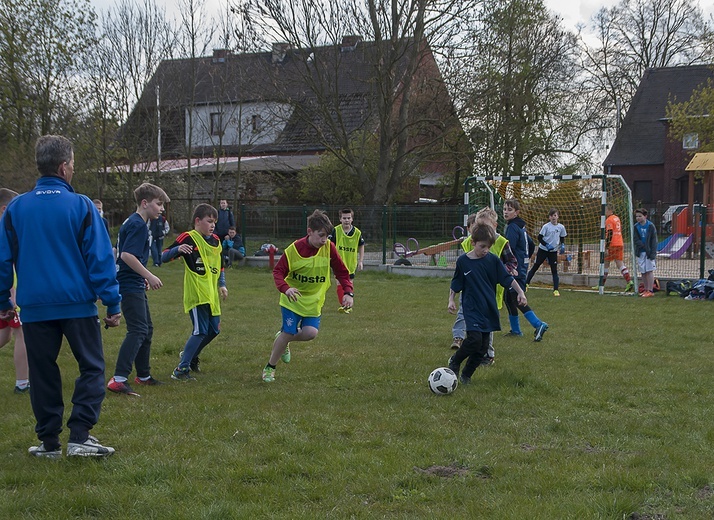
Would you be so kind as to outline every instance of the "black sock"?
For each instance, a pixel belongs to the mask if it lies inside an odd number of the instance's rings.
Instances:
[[[266,367],[273,368],[271,369],[276,369],[276,365],[272,365],[269,363],[267,363]]]

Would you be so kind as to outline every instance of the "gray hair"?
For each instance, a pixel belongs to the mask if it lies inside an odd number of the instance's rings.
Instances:
[[[71,141],[63,136],[55,135],[46,135],[37,139],[35,147],[36,164],[39,171],[42,176],[51,176],[56,175],[60,165],[65,162],[70,162],[72,158],[73,148]]]

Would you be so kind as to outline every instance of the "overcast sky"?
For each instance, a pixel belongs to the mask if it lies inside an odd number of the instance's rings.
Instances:
[[[546,6],[553,11],[562,16],[566,27],[573,29],[579,23],[586,23],[592,14],[605,5],[610,6],[615,4],[617,0],[545,0]],[[115,0],[90,0],[98,11],[105,10],[114,4]],[[167,11],[177,10],[178,0],[156,0],[158,4],[166,7]],[[215,6],[216,12],[221,5],[225,5],[225,0],[207,0],[209,5]]]
[[[610,7],[616,4],[619,0],[544,0],[545,4],[549,9],[562,17],[565,27],[574,31],[578,24],[583,24],[587,25],[592,15],[602,7]],[[90,0],[98,11],[105,10],[114,4],[116,0]],[[714,3],[710,0],[698,0],[698,4],[702,7],[707,17],[711,16],[714,12]],[[177,12],[178,0],[156,0],[159,5],[165,6],[168,12]],[[215,15],[225,4],[226,0],[207,0],[208,5],[213,7]]]

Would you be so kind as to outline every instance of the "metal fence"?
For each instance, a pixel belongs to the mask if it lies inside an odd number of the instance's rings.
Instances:
[[[438,244],[451,243],[434,254],[417,253],[409,256],[409,262],[415,266],[439,265],[453,268],[460,251],[454,243],[454,235],[459,236],[460,230],[453,229],[464,224],[465,205],[417,204],[414,205],[356,206],[352,208],[355,214],[354,224],[361,229],[366,243],[366,261],[391,264],[400,259],[394,251],[395,242],[403,244],[412,252]],[[708,270],[714,268],[714,209],[711,205],[691,216],[682,217],[681,212],[673,214],[672,235],[660,233],[660,240],[665,248],[671,237],[670,248],[660,253],[656,276],[663,279],[689,278],[694,279],[707,276]],[[335,226],[339,224],[339,206],[320,205],[284,206],[243,204],[234,210],[238,231],[243,237],[248,254],[255,254],[264,243],[271,243],[283,249],[296,239],[306,235],[307,218],[314,209],[325,210]],[[569,265],[562,265],[563,270],[596,276],[599,271],[598,253],[600,244],[583,244],[583,251],[593,252],[590,258],[573,256]],[[186,230],[190,224],[174,209],[181,201],[173,198],[167,215],[174,234]],[[108,215],[115,234],[127,215],[116,211]],[[105,210],[112,207],[111,201],[104,201]],[[658,216],[653,219],[659,230]],[[694,222],[686,225],[685,220]]]

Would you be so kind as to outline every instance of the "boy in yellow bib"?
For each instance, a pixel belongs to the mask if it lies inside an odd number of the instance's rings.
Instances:
[[[338,252],[349,271],[351,280],[354,280],[356,270],[363,271],[364,248],[365,242],[361,232],[357,227],[353,225],[354,214],[353,210],[349,208],[339,210],[340,222],[341,226],[337,226],[329,237],[337,248]],[[344,293],[341,285],[337,285],[337,292],[338,301],[342,304]],[[343,313],[349,313],[351,309],[346,309],[340,306],[339,311]]]
[[[199,204],[194,211],[193,217],[194,229],[179,235],[171,246],[163,252],[161,261],[166,262],[182,256],[185,262],[184,281],[184,311],[190,315],[193,326],[192,332],[183,349],[180,362],[171,375],[172,379],[185,382],[195,379],[189,372],[200,372],[199,354],[220,332],[220,317],[221,313],[219,297],[225,300],[228,294],[222,262],[222,247],[220,239],[213,233],[218,216],[217,210],[209,204]]]
[[[348,270],[337,251],[335,245],[328,240],[328,233],[334,228],[324,211],[316,210],[307,218],[307,236],[295,241],[287,248],[274,268],[273,275],[276,286],[280,293],[280,303],[282,315],[282,326],[274,341],[270,358],[262,373],[263,382],[274,382],[278,359],[288,364],[291,358],[289,343],[293,341],[311,341],[317,336],[326,293],[330,286],[330,268],[345,292],[341,304],[344,309],[351,309],[353,304],[353,287]]]

